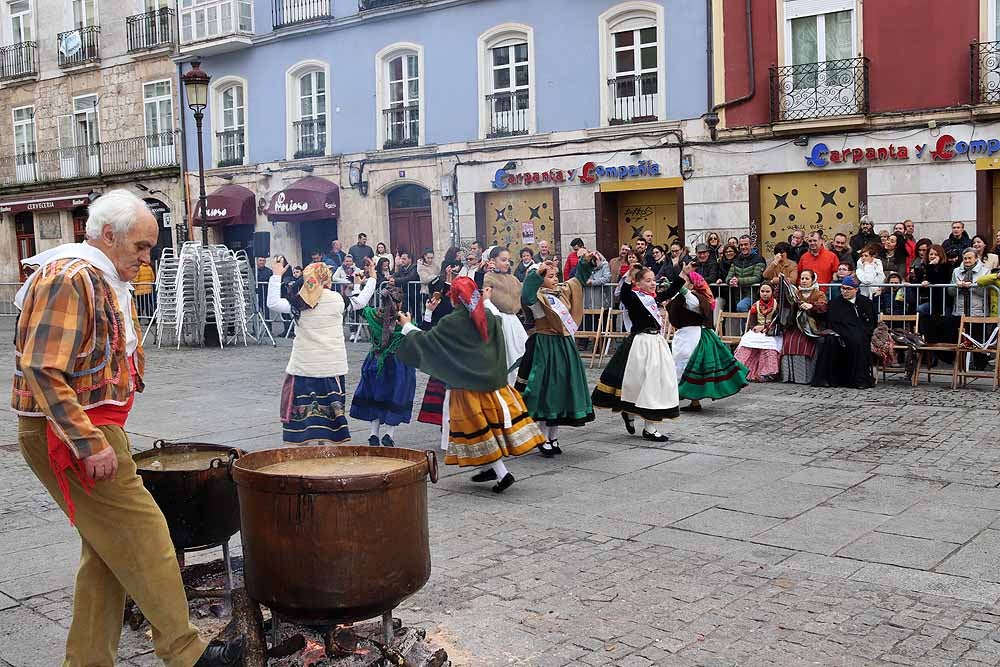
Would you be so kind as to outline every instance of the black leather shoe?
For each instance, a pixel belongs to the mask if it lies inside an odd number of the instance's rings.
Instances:
[[[555,452],[552,447],[551,442],[547,442],[543,444],[538,446],[539,451],[542,456],[546,458],[552,458],[555,456]]]
[[[636,431],[635,426],[635,419],[624,412],[622,412],[621,415],[625,425],[626,430],[630,435],[634,435]]]
[[[244,652],[245,640],[242,636],[225,642],[212,642],[206,649],[195,665],[194,667],[225,667],[230,666],[235,667],[240,664]]]
[[[559,440],[555,439],[549,442],[551,447],[554,454],[559,455],[563,453],[559,446],[558,441]]]
[[[478,483],[497,480],[497,475],[496,470],[490,469],[481,470],[472,476],[472,481]]]
[[[669,440],[669,437],[663,434],[657,432],[655,433],[651,433],[643,429],[642,436],[643,439],[655,442],[665,442]]]
[[[508,472],[497,484],[492,487],[492,492],[497,494],[501,494],[515,482],[515,478],[512,474]]]
[[[379,439],[377,435],[370,435],[369,439],[368,440],[368,445],[374,447],[376,447],[380,445]]]
[[[394,447],[395,445],[394,440],[387,434],[382,437],[381,443],[383,447]]]

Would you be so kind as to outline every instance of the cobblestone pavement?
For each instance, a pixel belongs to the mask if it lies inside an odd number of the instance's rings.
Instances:
[[[659,447],[625,434],[619,419],[605,412],[587,428],[564,429],[559,437],[566,455],[550,461],[533,454],[509,463],[519,482],[500,498],[468,480],[469,474],[451,467],[429,492],[433,573],[426,587],[397,610],[400,617],[446,639],[456,665],[598,665],[694,667],[776,665],[1000,665],[1000,413],[998,395],[977,387],[956,391],[939,386],[912,388],[891,382],[872,391],[826,390],[780,385],[759,385],[666,426],[672,440]],[[27,470],[16,448],[16,422],[9,416],[0,427],[0,667],[50,667],[59,663],[70,614],[79,540]],[[150,351],[148,387],[128,425],[136,448],[147,448],[155,438],[195,439],[261,449],[280,444],[276,402],[288,348]],[[122,665],[158,665],[145,636],[125,630],[121,648]],[[397,433],[399,445],[434,448],[437,429],[416,424]],[[351,346],[353,389],[365,346]],[[11,346],[4,344],[0,356],[6,378],[11,371]],[[365,424],[351,423],[357,442],[368,436]]]

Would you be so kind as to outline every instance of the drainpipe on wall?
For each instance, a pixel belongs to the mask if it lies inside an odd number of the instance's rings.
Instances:
[[[752,0],[746,0],[745,14],[746,12],[747,53],[749,80],[749,89],[748,93],[740,97],[724,101],[712,107],[710,112],[704,116],[704,121],[709,129],[712,140],[716,140],[716,130],[720,120],[718,110],[750,100],[755,96],[756,89],[752,18]],[[711,24],[712,20],[711,11],[711,0],[709,0],[709,26],[710,53],[712,48],[711,42],[712,36]],[[712,70],[713,65],[710,61],[709,69]],[[712,77],[710,76],[710,86]]]
[[[182,84],[183,64],[179,62],[177,66],[178,76],[177,82],[180,105],[181,154],[180,157],[180,177],[182,190],[183,210],[183,223],[188,230],[188,224],[190,211],[188,205],[188,185],[186,175],[187,154],[186,135],[186,115],[185,111],[186,107],[184,97],[184,87]],[[176,243],[176,227],[177,223],[175,222],[174,238]]]

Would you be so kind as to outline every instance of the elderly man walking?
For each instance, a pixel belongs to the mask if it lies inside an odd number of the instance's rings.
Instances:
[[[111,190],[90,205],[85,243],[62,245],[24,261],[39,265],[14,300],[21,310],[16,333],[16,365],[11,404],[18,417],[18,443],[28,466],[75,525],[83,542],[63,667],[113,667],[116,661],[126,594],[132,597],[150,622],[156,655],[169,667],[213,667],[239,664],[244,640],[206,646],[189,620],[188,606],[175,553],[164,517],[138,476],[124,429],[136,392],[143,389],[144,355],[138,339],[140,332],[129,284],[157,241],[158,224],[142,200],[125,190]]]

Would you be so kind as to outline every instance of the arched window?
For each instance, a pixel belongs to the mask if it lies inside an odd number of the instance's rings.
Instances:
[[[480,137],[491,138],[530,134],[536,131],[535,116],[533,28],[520,24],[504,24],[495,27],[480,36],[478,43],[480,94]]]
[[[213,147],[214,164],[218,167],[242,165],[246,163],[248,138],[247,133],[247,84],[244,78],[230,76],[221,78],[212,83],[212,115],[215,140]]]
[[[286,84],[288,108],[290,123],[289,134],[290,158],[294,159],[320,156],[328,154],[329,114],[329,67],[324,63],[317,61],[308,61],[297,65],[288,71]]]
[[[378,115],[378,144],[387,149],[416,146],[424,144],[423,79],[423,47],[409,43],[397,43],[382,49],[376,56],[376,76]]]
[[[666,116],[666,98],[664,69],[662,59],[662,45],[664,33],[662,5],[650,2],[635,1],[620,4],[603,13],[599,19],[602,83],[606,91],[602,96],[602,116],[608,125],[664,120]]]

